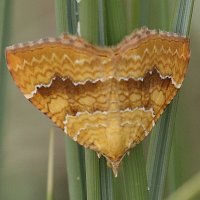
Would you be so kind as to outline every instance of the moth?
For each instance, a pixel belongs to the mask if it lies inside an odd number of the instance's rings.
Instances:
[[[42,112],[52,119],[59,127],[75,141],[87,148],[96,151],[98,156],[102,155],[107,159],[108,163],[112,168],[115,176],[117,176],[117,170],[124,156],[128,153],[130,149],[138,144],[147,136],[166,107],[171,101],[181,86],[186,72],[190,56],[189,38],[175,33],[160,31],[159,34],[154,30],[144,27],[139,30],[135,30],[131,35],[124,38],[118,45],[111,47],[101,47],[93,45],[79,37],[66,34],[58,38],[46,38],[37,41],[17,44],[6,48],[5,50],[8,68],[12,76],[14,81],[26,98]]]

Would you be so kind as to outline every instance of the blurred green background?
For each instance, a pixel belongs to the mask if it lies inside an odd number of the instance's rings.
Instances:
[[[55,154],[54,185],[54,198],[60,200],[68,198],[67,180],[65,154],[64,137],[64,132],[58,128],[54,123],[38,110],[28,101],[24,97],[14,83],[8,71],[7,70],[8,82],[7,80],[8,88],[7,94],[0,95],[7,95],[5,123],[5,136],[3,142],[3,165],[2,172],[3,176],[1,180],[2,190],[2,200],[36,200],[34,199],[42,200],[46,198],[48,151],[50,128],[54,126],[55,136]],[[175,147],[173,150],[177,156],[177,160],[176,173],[180,174],[179,179],[175,185],[180,185],[189,179],[200,170],[200,83],[200,27],[199,23],[200,15],[199,11],[200,5],[200,1],[196,1],[194,7],[190,36],[191,40],[191,59],[185,79],[180,92],[175,131]],[[16,0],[12,2],[12,14],[10,18],[10,45],[21,42],[36,40],[45,37],[56,37],[56,31],[54,1],[44,0]],[[149,143],[147,138],[145,144]]]

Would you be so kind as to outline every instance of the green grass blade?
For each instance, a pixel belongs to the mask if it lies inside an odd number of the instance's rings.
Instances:
[[[140,0],[140,24],[141,28],[143,26],[148,26],[149,19],[148,16],[150,4],[150,0]]]
[[[126,196],[126,192],[125,187],[126,189],[123,173],[123,164],[122,166],[118,168],[118,176],[116,179],[115,177],[113,181],[114,195],[114,200],[119,200],[124,199],[122,200],[127,200]]]
[[[68,28],[67,30],[67,4],[66,6],[67,1],[63,0],[55,0],[55,4],[56,18],[56,26],[57,34],[59,37],[61,33],[63,33],[67,32]]]
[[[84,151],[83,147],[81,147],[76,143],[67,135],[65,136],[66,156],[67,166],[68,178],[69,192],[70,200],[85,199],[86,199],[86,194],[85,187],[86,189],[85,176]],[[59,35],[64,32],[68,32],[72,34],[76,34],[77,30],[78,15],[77,14],[77,4],[75,0],[71,0],[67,1],[63,0],[55,0],[56,17],[57,31],[58,35]],[[67,5],[67,10],[66,8]]]
[[[160,124],[156,128],[156,136],[154,139],[154,145],[152,143],[149,145],[154,146],[154,151],[153,155],[149,156],[148,161],[148,163],[152,162],[149,171],[147,168],[148,178],[148,186],[150,190],[150,199],[154,200],[163,198],[164,190],[165,186],[165,182],[167,170],[170,153],[170,149],[172,140],[172,129],[174,125],[175,115],[176,110],[172,109],[172,104],[170,104],[163,114],[161,119],[160,120]],[[173,100],[177,102],[178,98]],[[149,160],[152,159],[151,161]]]
[[[123,14],[123,4],[122,0],[115,2],[111,0],[102,1],[102,6],[100,8],[104,10],[100,12],[105,16],[100,16],[99,18],[101,19],[100,24],[103,24],[103,29],[99,29],[99,33],[103,34],[102,35],[99,39],[99,43],[101,46],[108,45],[113,45],[117,43],[123,38],[126,33],[123,33],[120,29],[122,23],[121,19],[120,19]],[[107,167],[107,163],[105,158],[103,156],[100,160],[100,179],[101,195],[101,199],[104,200],[104,199],[113,200],[114,198],[114,186],[113,177],[114,179],[113,173],[111,169]],[[118,20],[116,20],[116,16],[118,16]],[[125,19],[123,15],[122,17]]]
[[[89,41],[94,44],[97,44],[98,40],[98,12],[97,1],[89,0],[84,0],[86,1],[82,1],[78,4],[79,14],[80,24],[80,28],[81,36],[85,39]],[[85,149],[85,159],[86,175],[87,195],[87,199],[90,200],[96,200],[100,199],[100,191],[99,170],[99,160],[95,152],[88,149]]]
[[[7,45],[8,47],[8,42],[10,34],[9,29],[10,31],[10,23],[9,23],[12,4],[10,0],[3,0],[1,1],[0,2],[0,95],[1,93],[0,100],[0,198],[1,200],[2,181],[1,183],[2,178],[3,168],[3,144],[5,132],[5,124],[6,112],[8,108],[7,103],[7,85],[6,81],[7,81],[8,70],[6,66],[4,49]]]
[[[81,1],[78,5],[79,11],[79,15],[81,32],[81,36],[85,39],[89,41],[93,44],[97,44],[98,40],[98,1],[90,0],[83,0],[85,1]]]
[[[47,200],[53,200],[53,177],[54,171],[53,173],[54,167],[54,131],[52,127],[51,129],[50,137],[49,146],[49,153],[48,168],[47,185]]]
[[[120,181],[118,181],[118,178],[114,180],[115,184],[114,190],[114,194],[118,193],[117,188],[125,188],[125,191],[123,191],[128,200],[129,199],[148,199],[147,188],[147,183],[145,165],[144,157],[142,149],[142,144],[137,147],[132,149],[130,155],[131,156],[125,156],[123,163],[123,172],[124,182]],[[118,43],[128,32],[127,27],[128,23],[131,23],[131,26],[133,26],[132,21],[127,21],[127,25],[125,22],[125,15],[126,11],[125,8],[124,1],[113,1],[109,0],[111,1],[106,1],[106,27],[108,43],[110,45]],[[140,173],[135,176],[136,171]],[[137,190],[144,192],[142,194]],[[136,11],[139,8],[135,8]],[[119,176],[121,176],[120,173]]]
[[[69,0],[65,1],[67,2],[67,18],[68,32],[73,35],[77,34],[77,30],[78,14],[78,9],[76,0]]]
[[[171,149],[170,156],[169,164],[167,181],[169,189],[168,189],[170,194],[171,193],[175,191],[176,189],[182,185],[182,172],[181,167],[180,154],[182,153],[180,149],[180,148],[182,141],[180,143],[180,139],[179,136],[177,132],[176,131],[173,137],[172,145]]]
[[[131,34],[132,33],[134,29],[136,29],[140,27],[140,5],[141,1],[139,0],[128,0],[126,3],[126,10],[125,15],[126,13],[127,28],[128,34]]]
[[[173,18],[171,23],[170,30],[184,35],[188,35],[190,30],[191,21],[192,17],[192,13],[194,5],[194,0],[185,0],[179,1],[181,0],[176,0],[176,1],[175,5],[177,9],[176,10],[178,11],[174,12],[177,14],[173,14],[174,18]]]
[[[87,193],[87,200],[100,200],[100,189],[99,172],[99,160],[96,154],[97,153],[88,149],[85,149],[85,151],[86,175]]]
[[[102,157],[99,162],[96,155],[93,154],[95,153],[89,150],[86,150],[86,169],[87,185],[87,189],[88,199],[94,199],[94,197],[98,198],[101,196],[101,199],[113,199],[113,198],[112,172],[110,168],[109,170],[106,165],[105,158]],[[81,34],[83,37],[95,44],[100,44],[98,45],[104,46],[105,42],[104,31],[104,14],[105,2],[103,1],[98,1],[98,5],[97,6],[97,1],[86,0],[88,1],[80,2],[79,7],[80,18]],[[100,171],[100,175],[97,171],[98,168],[93,167],[93,168],[90,166],[97,166],[96,163],[99,163]],[[100,188],[98,186],[100,180]],[[98,191],[94,192],[95,188]],[[99,188],[100,190],[101,187],[101,195]],[[87,161],[90,160],[90,163]],[[98,15],[96,14],[99,13]]]
[[[98,0],[98,45],[101,46],[105,46],[105,44],[107,44],[105,24],[105,0]]]
[[[125,157],[123,160],[123,168],[125,185],[126,195],[127,200],[132,199],[142,200],[146,200],[150,198],[148,197],[147,182],[146,173],[145,160],[143,154],[143,150],[142,143],[140,143],[140,144],[133,148],[131,151],[129,156],[125,156]]]
[[[84,199],[82,189],[82,185],[81,180],[79,163],[78,158],[78,151],[77,144],[68,137],[70,136],[66,135],[65,140],[66,152],[67,166],[68,182],[69,188],[69,192],[70,200],[75,200],[79,199],[82,200]]]
[[[87,198],[87,194],[86,187],[87,189],[86,182],[86,178],[85,163],[85,151],[84,147],[76,143],[77,150],[78,154],[78,161],[80,173],[81,186],[82,190],[82,196],[84,200],[88,199]]]
[[[159,28],[162,30],[164,30],[168,31],[169,29],[169,5],[168,1],[164,0],[161,0],[160,3],[160,10],[161,20],[160,18],[161,23]]]
[[[198,194],[200,194],[200,188],[199,190],[200,182],[200,172],[199,172],[194,176],[191,179],[185,183],[172,194],[167,198],[165,199],[168,200],[188,200],[192,199],[191,200]]]
[[[113,174],[111,168],[108,168],[106,163],[107,163],[105,158],[103,157],[101,157],[100,160],[100,184],[101,200],[107,199],[105,200],[114,200],[113,181]]]
[[[99,164],[100,174],[100,188],[101,198],[102,200],[105,199],[112,200],[114,199],[113,182],[113,174],[111,168],[109,168],[108,169],[106,160],[103,156],[102,158],[101,156]],[[106,25],[105,27],[106,21],[105,13],[106,11],[106,1],[104,0],[98,0],[98,25],[98,44],[101,46],[105,46],[106,42],[107,44]]]
[[[150,147],[147,164],[148,183],[150,190],[150,198],[153,200],[159,199],[163,199],[164,190],[165,186],[166,178],[170,154],[171,145],[173,136],[173,127],[174,129],[176,111],[178,100],[178,93],[171,104],[167,107],[160,120],[160,122],[157,126],[155,136],[151,142]],[[172,16],[177,16],[175,19],[174,27],[188,27],[191,16],[192,8],[185,5],[184,7],[183,4],[187,2],[180,1],[179,8],[175,11],[180,13]],[[182,32],[183,28],[179,28],[180,33],[184,34],[187,32]],[[173,28],[178,32],[178,29]],[[185,20],[182,19],[183,15]],[[187,10],[189,8],[190,12]],[[187,28],[184,30],[188,30]]]
[[[186,2],[180,1],[176,1],[174,6],[174,10],[173,17],[171,22],[170,29],[171,31],[175,31],[182,34],[188,35],[189,33],[191,21],[192,12],[194,4],[194,0],[190,1],[184,1]],[[169,188],[170,192],[172,192],[180,186],[181,182],[182,172],[179,167],[180,165],[180,156],[178,155],[179,151],[181,144],[179,139],[175,134],[175,138],[173,139],[171,156],[170,159],[169,178],[168,182],[170,187]]]
[[[105,3],[106,8],[105,15],[106,23],[105,21],[106,31],[106,36],[108,40],[107,46],[108,45],[114,45],[120,42],[127,33],[127,28],[125,14],[125,8],[124,1],[122,0],[106,0]]]
[[[163,170],[162,165],[165,166],[166,164],[166,159],[165,162],[160,158],[164,159],[163,155],[164,156],[168,147],[167,145],[172,140],[166,140],[164,139],[169,138],[169,134],[166,129],[168,124],[170,123],[164,120],[167,120],[167,111],[166,113],[165,111],[156,124],[151,133],[151,137],[148,155],[147,164],[146,171],[147,169],[148,189],[149,189],[150,199],[154,200],[159,199],[158,196],[159,190],[161,193],[159,194],[161,194],[160,198],[162,199],[161,197],[163,193],[164,189],[164,184],[160,181],[165,179],[165,175],[162,170]],[[155,28],[157,29],[162,28],[166,30],[167,29],[168,31],[168,27],[164,27],[168,24],[169,20],[166,16],[168,12],[168,6],[166,1],[162,1],[158,2],[155,0],[150,0],[149,2],[151,5],[148,12],[150,17],[151,23],[149,24],[151,28]],[[155,3],[159,3],[159,6],[157,6],[154,10]],[[162,10],[162,14],[159,9],[159,8]]]
[[[163,29],[168,30],[169,26],[169,9],[168,1],[166,0],[149,0],[148,15],[148,27],[151,29]]]

